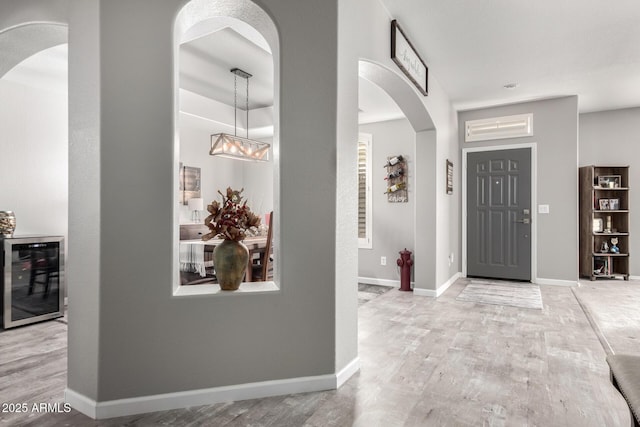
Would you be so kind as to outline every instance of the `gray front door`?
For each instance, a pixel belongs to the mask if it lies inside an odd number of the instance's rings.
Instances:
[[[467,277],[477,277],[531,281],[531,148],[518,149],[480,152],[469,152],[467,158]]]

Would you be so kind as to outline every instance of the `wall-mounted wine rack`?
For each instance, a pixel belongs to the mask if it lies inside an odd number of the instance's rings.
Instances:
[[[408,174],[406,156],[400,155],[387,157],[387,164],[385,165],[386,173],[385,179],[387,184],[385,194],[387,194],[388,202],[395,203],[404,203],[408,202],[408,197],[407,178]]]

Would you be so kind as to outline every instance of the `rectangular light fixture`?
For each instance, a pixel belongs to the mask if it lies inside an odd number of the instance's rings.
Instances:
[[[223,133],[211,135],[211,144],[210,155],[214,155],[229,158],[248,161],[269,161],[269,152],[270,144],[263,142],[240,137]]]
[[[525,114],[467,121],[465,123],[465,142],[469,142],[518,137],[525,137],[533,135],[533,113]]]

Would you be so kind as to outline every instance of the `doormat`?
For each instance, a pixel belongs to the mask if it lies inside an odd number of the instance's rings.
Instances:
[[[485,304],[501,305],[533,309],[542,309],[543,307],[540,289],[538,285],[527,283],[504,282],[498,281],[486,281],[472,280],[458,296],[455,300]]]
[[[393,288],[385,286],[373,285],[368,284],[358,283],[358,302],[360,306],[370,301],[387,292]]]

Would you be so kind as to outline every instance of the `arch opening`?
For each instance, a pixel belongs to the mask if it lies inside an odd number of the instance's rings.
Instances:
[[[185,264],[185,253],[189,252],[201,260],[200,248],[186,241],[208,233],[204,220],[208,213],[206,207],[214,201],[222,202],[219,192],[225,193],[227,186],[237,190],[244,189],[242,195],[253,212],[261,218],[261,225],[250,232],[261,239],[253,261],[265,260],[260,251],[268,233],[269,219],[273,217],[273,240],[277,241],[278,219],[278,88],[279,80],[277,31],[271,18],[252,1],[240,1],[233,4],[211,0],[191,0],[177,14],[174,35],[177,62],[175,66],[176,97],[175,168],[179,173],[174,181],[180,185],[175,193],[180,200],[174,218],[180,241],[175,244],[178,249],[179,264],[174,275],[174,294],[179,294],[183,284],[217,284],[212,265],[212,244],[205,246],[204,264]],[[210,136],[221,132],[269,143],[272,160],[263,164],[209,156]],[[277,247],[270,259],[268,278],[253,278],[248,266],[245,281],[258,281],[266,283],[259,290],[277,289]],[[196,174],[201,185],[191,194],[185,185],[189,185],[188,174]],[[202,199],[202,208],[195,212],[188,209],[188,198]],[[236,67],[252,75],[249,79],[244,79],[231,72]],[[202,293],[210,293],[212,287],[201,286]]]
[[[373,161],[373,186],[374,216],[372,222],[373,233],[372,248],[359,249],[359,282],[396,286],[401,276],[395,262],[399,252],[406,247],[412,251],[416,266],[413,270],[412,281],[416,283],[435,277],[435,267],[431,250],[423,240],[435,241],[435,183],[436,159],[435,126],[423,98],[407,80],[385,66],[370,60],[360,59],[358,63],[359,78],[380,89],[396,104],[397,108],[385,121],[360,126],[360,132],[372,133]],[[406,173],[405,180],[408,188],[406,201],[393,206],[386,198],[385,169],[381,168],[390,156],[406,155]],[[386,232],[390,227],[395,230],[392,237]],[[403,236],[396,240],[396,235]]]

